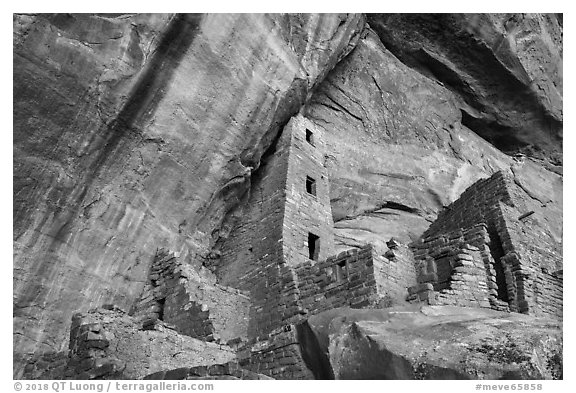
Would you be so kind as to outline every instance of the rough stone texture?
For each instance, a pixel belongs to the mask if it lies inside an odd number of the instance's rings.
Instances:
[[[97,308],[86,313],[76,314],[73,319],[71,328],[69,361],[63,377],[82,379],[116,379],[120,378],[131,379],[138,379],[155,372],[180,367],[183,363],[191,366],[224,363],[235,359],[235,352],[227,346],[210,343],[182,335],[163,324],[157,324],[155,329],[143,329],[141,324],[122,311]]]
[[[416,278],[413,258],[397,258],[399,246],[384,253],[371,245],[367,245],[359,249],[348,250],[314,265],[310,263],[299,266],[296,270],[300,302],[307,315],[313,315],[334,308],[348,306],[355,308],[362,308],[382,306],[390,306],[395,303],[406,303],[407,288],[416,283]],[[408,249],[403,252],[409,253]]]
[[[86,310],[108,301],[128,309],[141,292],[156,247],[165,247],[179,252],[193,264],[209,252],[213,232],[249,186],[251,174],[282,125],[299,109],[309,93],[337,62],[351,50],[364,23],[362,15],[107,15],[14,15],[14,324],[15,376],[22,374],[20,355],[61,350],[66,346],[66,325],[74,310]]]
[[[323,350],[327,351],[331,368],[336,379],[562,379],[562,332],[558,323],[514,313],[504,313],[499,311],[448,306],[425,306],[409,308],[396,308],[384,310],[362,310],[336,309],[310,318],[308,322]]]
[[[242,209],[234,214],[228,225],[229,232],[219,231],[219,240],[212,252],[216,259],[209,261],[209,266],[223,282],[249,292],[253,303],[249,328],[249,337],[255,337],[267,333],[279,326],[301,319],[300,315],[307,313],[301,305],[296,268],[313,260],[320,261],[331,255],[333,250],[333,222],[330,208],[328,178],[323,164],[324,146],[322,134],[301,115],[297,115],[288,122],[275,146],[274,154],[267,158]],[[306,141],[308,131],[313,133],[313,144]],[[307,185],[308,178],[315,180],[313,185]],[[311,234],[318,239],[313,242],[309,241]]]
[[[508,303],[509,299],[504,267],[500,260],[504,255],[501,245],[495,240],[491,239],[485,223],[480,223],[465,229],[446,232],[436,236],[425,237],[413,245],[416,265],[418,285],[408,289],[412,296],[409,300],[425,301],[429,304],[444,304],[477,306],[486,307],[485,299],[490,303],[490,307],[497,310],[508,311],[509,307]],[[454,285],[461,287],[455,294],[452,279],[457,279]],[[441,299],[431,292],[435,290],[442,292]]]
[[[432,272],[428,265],[425,273],[435,274],[435,289],[444,289],[451,286],[452,276],[459,255],[454,256],[462,245],[462,232],[458,232],[458,228],[468,228],[480,223],[486,224],[486,234],[480,236],[467,232],[464,237],[469,243],[481,249],[479,257],[470,260],[484,261],[487,276],[483,280],[476,274],[476,279],[464,280],[472,282],[479,279],[486,295],[490,297],[487,290],[501,292],[497,297],[508,303],[511,310],[541,316],[562,317],[561,279],[563,266],[562,255],[562,242],[555,237],[555,225],[547,225],[547,220],[539,221],[536,216],[532,222],[531,217],[546,206],[518,181],[513,173],[497,172],[491,178],[479,180],[466,190],[459,198],[440,213],[437,220],[428,228],[420,242],[425,244],[415,247],[421,251],[428,249],[428,252],[417,254],[420,259],[432,258]],[[445,237],[433,238],[439,234],[445,234],[451,231],[447,242]],[[548,217],[553,217],[556,209],[550,208]],[[546,201],[552,205],[556,204],[551,198]],[[491,254],[491,258],[486,255],[488,250]],[[479,300],[478,293],[473,298]],[[491,304],[496,304],[493,298]]]
[[[330,180],[331,203],[334,217],[337,252],[367,243],[381,244],[393,236],[406,243],[417,239],[433,220],[441,209],[456,199],[469,186],[479,179],[487,177],[500,170],[514,166],[516,173],[523,172],[522,179],[548,178],[547,183],[553,191],[552,199],[561,199],[561,177],[543,168],[541,161],[526,157],[519,162],[504,154],[469,128],[463,119],[461,109],[461,98],[448,88],[448,84],[408,67],[391,52],[389,47],[382,44],[377,34],[367,29],[351,54],[341,61],[321,84],[306,107],[306,114],[316,125],[324,130],[327,149],[326,164]],[[517,107],[510,109],[510,116],[524,116],[525,110]],[[484,66],[482,59],[470,57],[469,61],[479,68]],[[561,62],[556,59],[545,64],[561,67]],[[503,107],[494,102],[493,108]]]
[[[198,379],[217,380],[269,380],[273,378],[241,368],[237,362],[230,362],[222,364],[217,364],[209,366],[183,367],[172,370],[159,372],[148,375],[143,378],[145,380],[175,380],[179,379],[194,380]]]
[[[402,304],[407,300],[407,289],[415,283],[417,278],[416,269],[416,265],[413,254],[409,247],[393,239],[386,243],[389,248],[386,252],[382,253],[381,250],[373,254],[374,264],[374,274],[378,293],[380,297],[379,303],[380,307],[387,307]]]
[[[272,331],[269,334],[261,336],[250,342],[238,351],[238,363],[242,367],[257,373],[261,373],[276,379],[314,379],[314,373],[308,366],[305,359],[304,350],[302,346],[302,340],[296,325],[286,325]]]
[[[530,317],[510,316],[514,322],[539,327],[536,316],[562,318],[562,164],[561,159],[562,17],[547,15],[368,15],[369,27],[363,15],[205,15],[43,14],[14,16],[14,376],[109,378],[142,376],[162,370],[157,378],[199,377],[238,378],[232,347],[242,349],[244,366],[280,378],[332,378],[352,375],[357,355],[345,359],[353,366],[332,371],[319,342],[303,319],[334,306],[373,307],[412,301],[453,304],[529,313]],[[491,360],[518,360],[518,368],[494,368],[481,359],[464,371],[432,359],[416,365],[411,375],[404,360],[384,355],[395,368],[384,377],[558,377],[557,322],[550,322],[550,339],[534,353],[546,365],[535,373],[514,330],[501,342],[494,335],[491,310],[455,312],[479,316],[475,327],[493,340],[475,346]],[[350,324],[338,343],[341,353],[360,346],[361,357],[375,354],[361,337],[367,326]],[[115,310],[85,311],[106,302],[132,310],[136,319]],[[68,322],[73,311],[80,311],[72,326],[69,360],[64,360]],[[444,306],[437,317],[438,326],[461,320]],[[209,358],[188,358],[201,350],[197,345],[207,345]]]
[[[246,339],[247,335],[250,300],[247,294],[235,289],[217,284],[215,278],[208,275],[201,276],[198,271],[183,263],[173,254],[164,250],[158,250],[150,271],[149,282],[145,287],[140,299],[132,311],[134,315],[142,320],[144,324],[153,326],[157,319],[173,325],[179,333],[208,341],[226,342],[233,339]]]
[[[454,93],[459,100],[458,106],[462,114],[462,123],[504,151],[511,152],[522,151],[529,155],[546,159],[552,165],[562,165],[562,40],[562,18],[554,14],[392,14],[388,15],[370,15],[367,20],[388,49],[404,62],[430,77],[440,82]]]

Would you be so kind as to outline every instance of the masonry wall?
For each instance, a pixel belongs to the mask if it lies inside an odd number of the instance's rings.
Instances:
[[[221,284],[230,285],[242,290],[249,291],[252,304],[249,316],[248,337],[255,337],[268,332],[298,314],[298,297],[294,290],[296,285],[291,269],[285,265],[283,231],[286,195],[286,186],[291,137],[288,125],[277,143],[274,154],[266,158],[263,165],[253,177],[249,196],[237,221],[227,237],[217,245],[220,256],[211,268],[216,274]]]
[[[148,375],[143,378],[145,380],[195,380],[199,379],[204,380],[269,380],[273,378],[244,369],[236,362],[229,362],[222,364],[216,364],[207,366],[181,367],[175,369],[153,373]]]
[[[503,172],[498,172],[489,178],[479,180],[463,192],[459,198],[443,210],[422,237],[429,238],[439,234],[445,233],[464,228],[468,228],[476,224],[485,223],[489,231],[493,227],[498,206],[498,202],[501,201],[508,204],[512,204],[512,199],[507,186],[509,181]]]
[[[338,307],[349,306],[355,308],[360,308],[377,304],[379,300],[374,272],[373,251],[371,244],[359,249],[348,250],[315,265],[309,263],[300,266],[296,269],[302,305],[309,315],[315,314]]]
[[[427,267],[428,271],[433,270],[433,274],[429,273],[422,275],[428,279],[419,278],[420,284],[409,288],[409,301],[424,301],[429,304],[440,305],[452,305],[464,307],[493,308],[490,301],[491,295],[487,282],[487,277],[481,253],[478,247],[467,245],[461,247],[439,255],[437,259],[431,260]],[[436,276],[437,280],[432,280],[432,276]]]
[[[240,290],[216,284],[198,275],[191,266],[181,262],[177,257],[165,250],[159,250],[152,265],[148,283],[145,287],[141,300],[137,303],[133,311],[134,316],[144,318],[146,324],[153,325],[155,320],[161,320],[175,326],[176,330],[182,334],[208,341],[226,342],[236,338],[247,339],[250,303],[250,298]]]
[[[542,203],[531,195],[514,180],[510,173],[498,172],[488,179],[479,180],[463,193],[461,197],[445,209],[425,233],[422,242],[416,248],[426,248],[430,246],[423,243],[446,241],[438,239],[459,238],[458,231],[467,231],[477,224],[485,224],[486,238],[467,239],[468,243],[479,248],[485,265],[492,309],[504,309],[503,301],[507,302],[511,311],[556,317],[562,314],[562,302],[558,300],[562,282],[557,272],[562,270],[562,254],[561,245],[544,226],[539,215]],[[419,251],[415,251],[421,267],[424,262],[419,256]],[[503,287],[506,287],[506,296],[502,296]]]
[[[236,359],[235,352],[228,346],[200,340],[179,334],[174,330],[167,327],[165,323],[159,322],[152,328],[144,329],[140,320],[113,306],[108,306],[73,315],[71,327],[69,350],[69,359],[65,373],[54,379],[139,379],[151,373],[167,369],[173,369],[185,364],[189,367],[225,363]]]
[[[373,249],[374,276],[377,286],[377,291],[379,295],[379,306],[385,306],[397,305],[406,302],[408,288],[414,285],[417,281],[414,256],[411,249],[405,245],[392,240],[387,243],[390,250],[383,252],[377,249]]]
[[[300,344],[297,329],[295,325],[286,325],[274,330],[267,335],[259,337],[257,340],[250,343],[245,348],[238,352],[238,362],[241,367],[256,373],[264,374],[276,379],[315,379],[314,373],[307,366]]]
[[[315,259],[324,260],[333,250],[332,220],[330,208],[328,182],[323,164],[323,143],[321,134],[304,117],[296,116],[286,125],[278,142],[274,154],[266,159],[265,163],[253,180],[251,192],[240,219],[220,247],[220,257],[213,268],[222,284],[232,285],[240,289],[250,291],[252,306],[250,313],[249,337],[260,336],[279,326],[297,321],[306,313],[300,303],[300,295],[294,268],[309,261],[308,234],[312,233],[320,238],[319,251]],[[306,191],[306,176],[314,178],[315,197]],[[309,144],[306,140],[306,129],[313,131],[314,145]]]
[[[217,247],[219,256],[211,267],[221,284],[242,289],[251,289],[254,281],[246,282],[244,278],[255,276],[269,264],[275,260],[277,265],[283,260],[283,225],[286,193],[286,184],[289,137],[283,134],[282,138],[278,141],[276,150],[273,155],[268,157],[253,177],[249,195],[230,232],[227,237],[223,237]]]
[[[501,206],[502,216],[498,225],[504,246],[512,250],[502,258],[505,266],[510,295],[514,300],[514,311],[531,314],[537,316],[561,318],[563,305],[562,296],[562,270],[551,271],[547,270],[562,264],[561,259],[555,252],[555,247],[538,250],[538,245],[542,242],[533,234],[529,234],[530,227],[524,227],[524,223],[518,219],[518,211],[508,206]],[[526,236],[528,240],[532,239],[532,243],[528,243],[522,236]]]
[[[290,137],[286,187],[286,200],[283,227],[284,249],[285,260],[291,266],[297,266],[310,260],[308,250],[308,234],[312,233],[320,238],[318,261],[324,260],[333,254],[334,244],[333,220],[331,212],[329,182],[327,171],[323,164],[325,147],[322,133],[313,124],[303,117],[295,116],[286,127],[284,131]],[[315,180],[315,196],[306,191],[306,180],[308,176]],[[313,133],[313,145],[306,141],[306,129]]]
[[[498,266],[490,247],[491,241],[486,224],[477,224],[470,228],[464,229],[459,229],[435,236],[424,238],[412,244],[416,265],[418,284],[431,283],[435,292],[443,292],[441,297],[436,296],[435,300],[436,304],[456,304],[470,306],[488,307],[503,311],[509,311],[508,303],[509,289],[505,281],[504,267]],[[414,296],[419,292],[418,300],[430,300],[425,290],[426,286],[411,288],[411,300],[415,300]],[[473,294],[470,298],[466,293]],[[488,306],[483,298],[489,302]]]
[[[369,244],[359,249],[351,249],[316,264],[308,263],[300,265],[296,270],[302,306],[309,316],[334,308],[347,306],[352,308],[383,307],[405,303],[407,294],[407,288],[416,283],[416,276],[414,268],[414,262],[410,250],[405,246],[398,245],[384,254]]]

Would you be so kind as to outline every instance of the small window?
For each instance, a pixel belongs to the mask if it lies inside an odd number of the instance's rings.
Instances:
[[[336,277],[335,277],[338,282],[344,281],[347,276],[347,268],[346,261],[342,261],[342,262],[336,264],[335,267]]]
[[[308,243],[309,259],[316,261],[318,260],[319,253],[320,249],[320,238],[312,233],[308,233]]]
[[[314,141],[313,132],[308,129],[306,129],[306,140],[310,145],[314,146]]]
[[[316,196],[316,183],[315,179],[314,179],[309,176],[307,176],[306,181],[306,191],[310,194]]]

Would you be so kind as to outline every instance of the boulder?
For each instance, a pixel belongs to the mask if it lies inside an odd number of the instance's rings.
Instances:
[[[487,309],[478,309],[448,306],[406,306],[387,309],[359,310],[344,308],[331,310],[312,317],[307,322],[326,356],[336,379],[562,379],[562,329],[560,323],[515,313],[508,313]]]

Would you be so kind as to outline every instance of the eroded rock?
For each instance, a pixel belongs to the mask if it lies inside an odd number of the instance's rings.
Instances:
[[[323,350],[327,355],[336,379],[562,379],[562,332],[560,323],[513,313],[506,313],[493,310],[443,306],[420,306],[373,310],[336,309],[311,317],[308,322]]]

